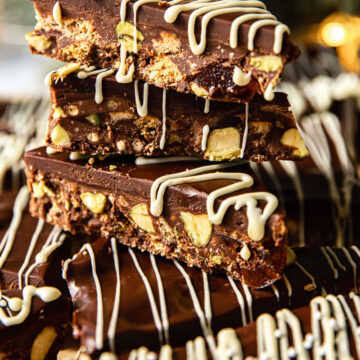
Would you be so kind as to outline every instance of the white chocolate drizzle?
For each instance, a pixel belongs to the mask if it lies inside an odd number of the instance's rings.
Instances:
[[[344,218],[351,218],[351,195],[354,182],[355,174],[353,166],[347,151],[345,141],[341,134],[341,127],[339,119],[333,113],[323,112],[325,113],[314,114],[303,118],[299,127],[302,136],[315,164],[326,179],[328,183],[331,198],[336,208],[333,214],[333,218],[337,233],[336,236],[336,246],[340,247],[344,246],[344,226],[342,223]],[[343,186],[340,190],[337,184],[333,169],[330,149],[326,134],[329,136],[335,147],[342,171],[344,175]],[[343,199],[340,193],[343,192]]]
[[[271,82],[267,87],[264,93],[264,99],[268,101],[272,101],[273,100],[275,96],[274,90],[274,86]]]
[[[323,247],[320,248],[320,249],[329,265],[334,274],[334,279],[338,279],[339,275],[338,271],[334,265],[330,257],[326,251],[327,250]]]
[[[162,324],[164,335],[165,344],[169,344],[169,324],[167,312],[166,301],[164,289],[160,273],[158,269],[155,256],[152,254],[150,254],[150,258],[153,269],[156,277],[159,296],[160,304],[160,309]]]
[[[144,117],[147,116],[148,112],[148,106],[149,88],[149,84],[145,82],[143,88],[143,98],[142,105],[140,101],[140,100],[138,80],[134,80],[135,99],[137,112],[140,117]]]
[[[103,101],[103,92],[102,87],[103,79],[108,76],[113,74],[114,72],[113,68],[102,72],[97,75],[95,85],[95,101],[97,104],[101,104]]]
[[[239,304],[241,313],[242,324],[244,327],[247,323],[245,309],[245,305],[244,298],[242,294],[234,281],[230,276],[227,276],[229,282],[235,294]]]
[[[302,265],[296,260],[294,263],[304,274],[306,276],[311,280],[311,286],[312,284],[311,290],[315,290],[317,287],[315,279],[313,275],[307,270],[306,270],[304,266]]]
[[[354,289],[356,293],[358,292],[357,281],[357,266],[353,259],[352,258],[348,249],[344,247],[341,248],[344,253],[345,256],[349,262],[352,268],[353,273]]]
[[[275,210],[278,204],[278,200],[273,194],[266,192],[259,192],[247,193],[235,196],[229,197],[222,201],[216,213],[214,210],[215,199],[239,190],[251,187],[254,181],[250,175],[243,173],[217,172],[219,170],[234,166],[234,164],[216,164],[197,168],[178,173],[163,176],[155,180],[151,189],[151,200],[150,211],[153,216],[160,216],[163,210],[163,200],[165,191],[167,187],[180,184],[222,179],[237,180],[237,182],[214,191],[209,194],[207,198],[207,211],[210,222],[216,225],[221,224],[226,212],[229,207],[234,205],[235,210],[239,210],[242,206],[247,206],[248,228],[248,236],[255,241],[260,241],[264,235],[266,222]],[[267,201],[263,212],[255,206],[259,200]],[[209,171],[211,173],[202,174]]]
[[[207,142],[210,130],[210,129],[209,125],[205,125],[203,128],[202,137],[201,145],[201,149],[202,151],[206,151],[207,146]]]
[[[17,191],[20,185],[20,179],[23,166],[21,163],[22,156],[24,151],[43,145],[46,131],[46,125],[49,113],[49,102],[48,99],[33,100],[17,103],[12,103],[7,106],[2,117],[5,119],[9,132],[0,132],[0,193],[3,193],[5,177],[11,171],[11,181],[12,189]]]
[[[332,256],[336,264],[344,271],[346,271],[346,267],[341,263],[338,257],[334,251],[330,246],[326,246],[325,248],[328,253]]]
[[[295,162],[291,161],[280,160],[279,163],[282,167],[286,173],[291,179],[293,182],[298,199],[299,203],[299,218],[300,222],[299,231],[299,245],[303,247],[306,245],[305,238],[305,214],[304,193],[302,187],[300,178],[299,173],[295,164]]]
[[[241,160],[244,156],[246,148],[248,133],[248,129],[249,111],[249,103],[246,103],[245,106],[245,126],[242,139],[242,143],[240,156]]]
[[[35,248],[36,244],[43,229],[45,222],[43,219],[39,219],[37,225],[37,226],[32,236],[29,247],[22,265],[21,266],[19,271],[18,272],[18,285],[21,290],[22,288],[22,279],[23,273],[28,265],[30,261],[33,252]]]
[[[207,114],[209,113],[210,109],[210,99],[205,99],[204,113]]]
[[[233,81],[236,85],[241,86],[245,86],[249,84],[251,80],[251,72],[245,73],[237,66],[235,66],[233,76]]]
[[[2,268],[7,259],[14,244],[16,234],[21,222],[23,212],[28,204],[29,198],[29,192],[26,186],[23,186],[20,190],[17,196],[14,204],[13,213],[13,217],[9,227],[5,234],[0,243],[0,268]]]
[[[25,274],[25,285],[28,285],[30,275],[37,266],[46,262],[51,254],[64,243],[66,236],[65,234],[61,234],[62,230],[60,228],[54,227],[47,239],[41,250],[35,257],[35,261],[28,269]],[[19,275],[19,288],[22,288],[21,279]]]
[[[289,303],[291,298],[292,297],[292,293],[293,293],[292,287],[290,282],[285,274],[283,274],[283,277],[282,277],[288,292]]]
[[[310,304],[311,326],[311,332],[304,334],[299,318],[289,309],[284,309],[277,311],[275,316],[268,314],[261,314],[256,321],[257,343],[257,357],[246,357],[247,360],[282,360],[295,358],[299,360],[306,360],[337,359],[348,360],[360,357],[360,334],[359,330],[360,318],[360,300],[358,295],[350,292],[350,299],[353,303],[356,312],[355,316],[346,298],[342,295],[337,296],[331,295],[315,297]],[[217,337],[218,341],[213,358],[220,360],[244,360],[241,343],[234,329],[227,328],[220,331]],[[198,337],[194,340],[189,340],[186,344],[186,360],[208,360],[206,345],[204,338]],[[145,356],[150,352],[145,348],[141,348],[137,351],[138,357],[129,357],[129,360],[136,359],[151,359]],[[351,336],[354,341],[356,354],[352,354],[349,338]],[[144,357],[139,357],[140,349]]]
[[[203,159],[199,157],[176,156],[169,156],[156,158],[156,157],[152,158],[140,157],[135,158],[135,164],[138,166],[151,165],[155,164],[172,163],[181,162],[198,161]]]
[[[53,11],[53,18],[56,23],[60,26],[62,25],[62,16],[61,7],[58,1],[54,4]]]
[[[163,89],[162,102],[162,135],[160,140],[160,144],[159,146],[161,150],[163,150],[165,146],[166,136],[166,98],[167,92],[166,88]]]
[[[187,2],[183,0],[173,0],[167,2],[168,8],[165,12],[164,19],[167,23],[174,23],[181,13],[191,11],[191,14],[188,21],[188,32],[189,46],[194,55],[200,55],[205,51],[207,40],[207,27],[212,18],[228,14],[240,13],[241,15],[234,19],[231,25],[229,37],[230,48],[236,48],[238,45],[238,36],[239,26],[244,23],[252,21],[248,33],[248,37],[247,46],[249,51],[255,50],[255,41],[256,35],[259,29],[266,26],[275,26],[274,31],[273,52],[277,54],[281,53],[284,34],[290,32],[289,28],[285,25],[281,23],[267,10],[265,5],[260,1],[228,0],[217,1],[207,0],[196,0],[191,2]],[[132,81],[135,68],[134,60],[130,58],[130,65],[127,73],[126,70],[126,63],[128,50],[124,41],[120,41],[120,65],[116,75],[116,80],[121,83],[127,83]],[[137,20],[137,13],[140,7],[144,4],[157,2],[157,0],[136,0],[133,5],[133,53],[137,55],[138,49]],[[241,75],[240,68],[235,67],[233,76],[235,84],[245,84],[240,86],[245,86],[250,80],[251,74]],[[126,7],[129,0],[122,0],[120,7],[120,23],[126,22]],[[195,31],[195,25],[199,16],[201,16],[200,43],[197,42]],[[271,83],[266,90],[265,98],[269,99],[273,97],[273,86]]]
[[[185,280],[188,287],[191,298],[193,303],[194,309],[196,313],[199,318],[200,324],[205,338],[208,344],[210,350],[212,354],[215,354],[215,344],[213,335],[211,327],[211,323],[209,323],[208,319],[205,314],[201,306],[189,276],[181,265],[175,260],[173,262],[183,276]]]
[[[116,284],[113,309],[108,329],[109,346],[112,353],[115,353],[116,350],[115,345],[115,340],[116,328],[119,312],[120,306],[121,284],[120,272],[119,259],[117,247],[117,242],[115,238],[111,238],[110,243],[111,241],[111,247],[113,255],[114,265],[116,276]]]
[[[154,295],[150,284],[148,279],[141,268],[134,252],[130,247],[128,250],[131,257],[134,263],[135,267],[139,274],[144,284],[148,297],[150,305],[154,320],[155,325],[158,331],[160,345],[162,345],[164,341],[163,330],[164,332],[163,326],[156,303]]]
[[[21,324],[27,318],[31,311],[32,299],[34,296],[38,296],[43,302],[51,302],[56,300],[61,296],[61,292],[57,288],[44,286],[37,288],[33,285],[29,285],[24,287],[22,291],[22,299],[18,298],[13,298],[9,299],[3,296],[0,297],[5,300],[6,306],[16,313],[15,315],[11,315],[6,314],[4,310],[2,305],[0,305],[0,320],[4,326],[11,326]]]
[[[164,17],[165,21],[169,23],[175,22],[180,13],[192,10],[188,23],[188,29],[189,45],[192,51],[196,55],[200,55],[205,51],[206,45],[206,37],[207,25],[213,17],[235,13],[242,13],[246,14],[238,17],[233,21],[230,31],[230,37],[229,41],[231,49],[238,47],[238,29],[240,25],[246,22],[255,20],[250,27],[248,35],[248,50],[254,51],[254,40],[258,29],[264,26],[276,26],[274,36],[273,51],[277,54],[281,52],[283,36],[285,32],[290,32],[286,26],[277,21],[275,17],[267,11],[265,5],[259,1],[246,1],[238,0],[210,1],[198,0],[187,3],[184,1],[174,0],[169,2],[170,6],[166,11]],[[201,22],[200,43],[197,43],[195,32],[195,24],[198,16],[202,16]]]
[[[88,244],[84,244],[80,250],[80,253],[86,250],[88,254],[90,259],[92,272],[92,276],[94,281],[96,291],[97,303],[96,323],[95,336],[95,345],[98,350],[103,348],[103,341],[104,321],[104,317],[103,302],[101,284],[97,273],[96,266],[96,261],[94,252],[91,244],[87,243]]]
[[[249,321],[251,324],[254,320],[253,311],[252,301],[253,301],[251,292],[247,285],[243,284],[242,283],[242,287],[244,291],[247,304],[248,305]]]

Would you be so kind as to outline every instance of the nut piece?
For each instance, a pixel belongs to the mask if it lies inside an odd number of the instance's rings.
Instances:
[[[220,265],[221,264],[224,257],[224,253],[222,253],[218,255],[213,255],[212,254],[211,259],[216,265]]]
[[[51,142],[55,144],[56,145],[67,145],[71,144],[71,141],[69,136],[67,132],[64,128],[59,125],[58,125],[54,127],[51,133]]]
[[[90,132],[87,136],[87,139],[91,142],[95,143],[99,142],[100,138],[99,140],[99,135],[97,133],[93,132],[91,134]]]
[[[107,198],[106,197],[106,196],[100,193],[94,193],[86,192],[82,194],[81,193],[80,197],[83,204],[91,211],[96,214],[100,214],[103,213]]]
[[[187,212],[180,212],[180,216],[184,224],[185,229],[188,234],[195,245],[200,246],[206,246],[209,242],[212,231],[212,225],[208,218],[207,214],[199,215],[195,215],[191,213]]]
[[[33,182],[32,185],[32,193],[34,197],[39,199],[45,196],[46,195],[51,196],[55,196],[55,193],[48,187],[47,187],[43,181],[39,181],[41,182]]]
[[[63,81],[67,75],[68,75],[80,69],[80,63],[69,63],[61,67],[52,74],[56,84],[59,80]]]
[[[65,117],[65,114],[61,107],[56,107],[53,113],[52,117],[57,120],[58,119],[62,117]]]
[[[206,158],[212,161],[217,161],[234,159],[239,157],[241,152],[240,145],[240,134],[238,130],[232,127],[220,129],[213,130],[210,134],[207,141],[207,146],[205,154]]]
[[[30,360],[44,360],[46,357],[57,336],[57,334],[54,328],[50,326],[48,326],[43,329],[36,337],[32,345],[31,351]]]
[[[116,27],[116,33],[118,37],[126,35],[129,36],[133,37],[134,33],[134,25],[129,22],[126,22],[120,21]],[[144,37],[142,34],[139,30],[136,30],[136,38],[141,41],[145,40],[144,39]]]
[[[60,26],[62,25],[62,17],[61,8],[59,2],[56,2],[53,8],[53,17],[55,22]]]
[[[154,233],[155,233],[155,230],[153,225],[151,216],[149,214],[148,209],[146,204],[142,204],[135,206],[130,212],[130,216],[137,226],[138,226],[143,230],[147,232]]]
[[[32,33],[29,33],[25,35],[25,38],[31,47],[33,47],[36,51],[41,52],[47,49],[52,45],[52,41],[46,38],[45,36],[41,35],[36,35]]]
[[[195,83],[191,83],[191,89],[196,96],[201,97],[205,97],[209,95],[209,93],[206,89],[201,87]]]
[[[99,125],[101,124],[101,120],[98,114],[94,113],[95,114],[90,114],[90,115],[86,117],[86,119],[90,124],[95,125]]]
[[[266,72],[271,72],[276,71],[282,67],[283,66],[283,62],[281,57],[273,55],[266,55],[264,56],[257,56],[250,59],[250,66],[252,66],[259,70],[265,71]]]
[[[251,257],[251,252],[246,244],[245,244],[243,248],[241,249],[240,254],[241,258],[246,261]]]
[[[297,128],[294,128],[287,130],[283,135],[280,141],[283,145],[290,146],[294,148],[293,155],[303,158],[310,155],[309,154],[309,153],[305,146],[303,139],[299,132]]]

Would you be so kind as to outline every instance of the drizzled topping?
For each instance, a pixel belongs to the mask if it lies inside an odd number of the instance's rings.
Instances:
[[[189,46],[194,55],[200,55],[205,52],[207,41],[207,28],[210,21],[215,17],[230,14],[242,14],[234,19],[231,25],[229,37],[230,48],[236,48],[238,45],[238,35],[239,27],[244,23],[252,21],[248,33],[247,49],[252,52],[255,48],[255,38],[259,29],[266,26],[274,26],[274,31],[273,52],[277,54],[281,53],[284,34],[290,32],[289,28],[285,25],[281,23],[267,10],[265,5],[261,1],[227,0],[218,1],[214,0],[197,0],[188,2],[183,0],[173,0],[167,2],[168,9],[165,11],[164,20],[168,23],[174,23],[181,13],[192,11],[188,21],[188,32]],[[135,65],[132,59],[127,73],[126,71],[127,55],[129,46],[125,40],[120,40],[120,66],[116,74],[116,80],[121,83],[127,83],[133,81],[133,75],[135,71]],[[137,55],[138,49],[138,31],[136,27],[137,21],[137,13],[139,8],[146,3],[154,3],[159,2],[156,0],[136,0],[133,5],[133,32],[132,36],[133,46],[132,52]],[[251,80],[251,73],[243,73],[239,67],[235,66],[233,78],[234,83],[239,86],[246,86]],[[120,24],[125,24],[126,16],[126,7],[129,0],[122,0],[120,8]],[[274,97],[273,84],[269,84],[263,97],[270,102]],[[200,43],[197,42],[195,25],[199,16],[202,16],[200,35]]]
[[[36,295],[44,302],[51,302],[57,299],[61,296],[61,292],[57,288],[47,286],[37,287],[28,284],[28,280],[31,273],[39,264],[46,262],[48,258],[64,241],[66,235],[61,235],[61,229],[54,227],[43,246],[41,250],[35,257],[35,262],[30,266],[28,266],[38,240],[43,230],[44,224],[44,220],[39,220],[35,230],[33,234],[22,264],[18,272],[18,285],[22,292],[22,299],[15,297],[11,298],[4,295],[0,292],[0,321],[6,326],[10,326],[20,324],[27,318],[31,311],[32,299]],[[29,191],[25,185],[20,190],[15,201],[13,211],[13,217],[8,229],[0,243],[0,270],[4,266],[13,248],[17,232],[21,224],[23,213],[28,204],[29,196]],[[25,271],[25,286],[23,286],[23,274]]]
[[[266,222],[276,209],[278,204],[278,200],[273,194],[266,192],[253,192],[229,197],[222,201],[219,208],[215,213],[214,209],[215,201],[222,196],[244,189],[251,187],[254,183],[253,179],[250,175],[243,173],[239,173],[217,172],[219,170],[234,166],[234,164],[218,164],[214,165],[205,166],[182,172],[163,176],[154,181],[151,190],[151,202],[150,211],[153,216],[160,216],[163,210],[164,195],[167,187],[181,184],[221,179],[236,180],[237,182],[214,191],[209,194],[207,198],[207,211],[210,222],[216,225],[221,224],[228,208],[233,205],[237,211],[244,206],[247,206],[248,228],[248,235],[252,240],[259,241],[264,237]],[[266,205],[263,212],[257,207],[258,201],[266,201]]]

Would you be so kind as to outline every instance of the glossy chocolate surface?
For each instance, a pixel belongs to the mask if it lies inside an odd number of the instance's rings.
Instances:
[[[337,264],[330,253],[330,257],[334,263],[334,270],[330,267],[327,259],[320,250],[296,249],[297,262],[307,270],[307,275],[294,263],[285,269],[286,281],[280,280],[272,287],[256,290],[251,290],[248,297],[240,282],[235,281],[244,303],[243,307],[239,303],[230,283],[225,276],[215,275],[208,277],[212,315],[211,323],[214,334],[225,327],[238,327],[249,323],[262,313],[267,312],[274,314],[279,308],[288,307],[293,309],[307,304],[315,296],[319,295],[324,291],[335,294],[348,292],[354,285],[353,268],[342,249],[333,249],[342,268]],[[121,286],[120,311],[116,327],[116,344],[117,354],[126,353],[132,348],[146,346],[155,351],[159,349],[159,339],[145,286],[126,247],[117,244],[119,259]],[[175,347],[184,345],[186,341],[202,334],[199,318],[195,312],[193,302],[183,276],[172,261],[165,260],[159,257],[154,257],[160,274],[165,294],[169,325],[170,345]],[[96,352],[94,345],[97,307],[96,292],[88,252],[82,252],[68,265],[67,280],[74,304],[74,334],[80,338],[88,353]],[[108,349],[107,331],[114,306],[115,289],[117,284],[113,254],[108,241],[100,238],[92,245],[95,255],[97,274],[100,280],[104,309],[104,349]],[[159,291],[155,274],[149,255],[134,250],[137,260],[151,287],[159,313],[160,309]],[[202,310],[205,311],[204,298],[204,283],[201,271],[184,267],[185,271],[190,277]],[[360,259],[354,250],[349,249],[350,257],[359,269]],[[242,334],[250,336],[246,326]],[[314,277],[314,282],[309,279],[308,274]]]

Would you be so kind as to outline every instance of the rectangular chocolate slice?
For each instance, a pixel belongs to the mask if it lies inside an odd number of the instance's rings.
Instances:
[[[50,116],[46,144],[59,151],[69,150],[82,153],[103,154],[114,153],[152,156],[171,155],[197,156],[214,161],[244,159],[259,161],[274,159],[283,159],[298,160],[307,155],[307,151],[299,134],[285,94],[278,93],[272,102],[267,102],[257,95],[248,105],[213,101],[209,102],[186,94],[179,94],[171,90],[166,91],[144,83],[118,84],[114,77],[105,78],[100,86],[95,76],[80,80],[81,72],[66,74],[70,70],[68,65],[49,75],[52,111]]]
[[[200,358],[206,360],[218,356],[223,359],[249,359],[270,358],[274,360],[279,360],[287,358],[317,359],[323,357],[332,357],[342,359],[348,358],[353,359],[360,357],[359,336],[356,331],[359,324],[359,317],[358,306],[360,299],[358,295],[351,293],[346,296],[340,295],[336,296],[332,295],[320,296],[312,300],[309,305],[294,310],[282,309],[273,316],[264,313],[253,323],[237,329],[226,328],[221,330],[211,346],[207,345],[205,339],[200,337],[187,342],[185,346],[173,348],[167,345],[162,347],[159,356],[171,356],[175,359],[180,360],[196,359]],[[128,354],[118,357],[122,360],[127,358],[138,359],[146,356],[155,358],[159,354],[141,346]]]
[[[100,3],[94,0],[77,2],[66,0],[60,2],[44,0],[33,0],[38,22],[33,33],[26,34],[32,52],[55,58],[62,61],[110,69],[103,76],[113,73],[117,70],[117,80],[122,83],[128,83],[134,79],[143,80],[162,88],[171,88],[179,92],[191,93],[205,98],[229,101],[249,101],[257,91],[269,100],[273,98],[273,92],[284,64],[297,57],[299,51],[290,41],[288,28],[276,20],[275,16],[268,12],[262,1],[248,2],[234,0],[229,3],[206,1],[194,3],[186,1],[104,1]]]
[[[22,187],[15,199],[12,194],[4,194],[1,198],[4,203],[13,203],[13,208],[6,206],[1,209],[1,218],[9,224],[0,229],[0,283],[1,287],[0,302],[0,354],[7,359],[44,359],[53,356],[69,324],[70,306],[69,300],[66,296],[65,284],[61,277],[61,260],[69,256],[69,249],[66,235],[62,233],[61,229],[46,225],[43,220],[32,218],[28,212],[29,193],[26,187]]]
[[[151,160],[138,159],[136,164],[133,157],[110,157],[102,161],[88,163],[84,160],[70,161],[68,153],[47,154],[45,147],[26,153],[28,185],[33,194],[30,208],[32,214],[75,234],[82,233],[98,236],[115,236],[121,243],[185,262],[191,266],[197,266],[209,272],[222,271],[252,287],[260,287],[279,279],[286,260],[286,242],[287,232],[284,212],[277,209],[277,198],[266,190],[254,176],[247,164],[230,163],[211,165],[205,162],[172,159],[167,158]]]
[[[224,328],[237,328],[251,323],[261,314],[265,312],[274,315],[280,308],[287,307],[292,309],[307,305],[311,299],[325,291],[335,294],[347,293],[353,288],[357,289],[357,273],[360,265],[359,249],[295,249],[292,259],[293,263],[285,269],[283,279],[266,288],[253,290],[225,276],[217,275],[208,276],[195,268],[185,268],[179,263],[130,249],[117,243],[114,239],[97,239],[92,245],[88,244],[72,259],[65,263],[64,271],[74,305],[73,328],[74,337],[80,338],[82,350],[96,358],[101,352],[110,351],[121,357],[132,349],[144,346],[155,352],[163,345],[167,344],[175,348],[198,336],[209,337]],[[350,264],[347,253],[354,265]]]

